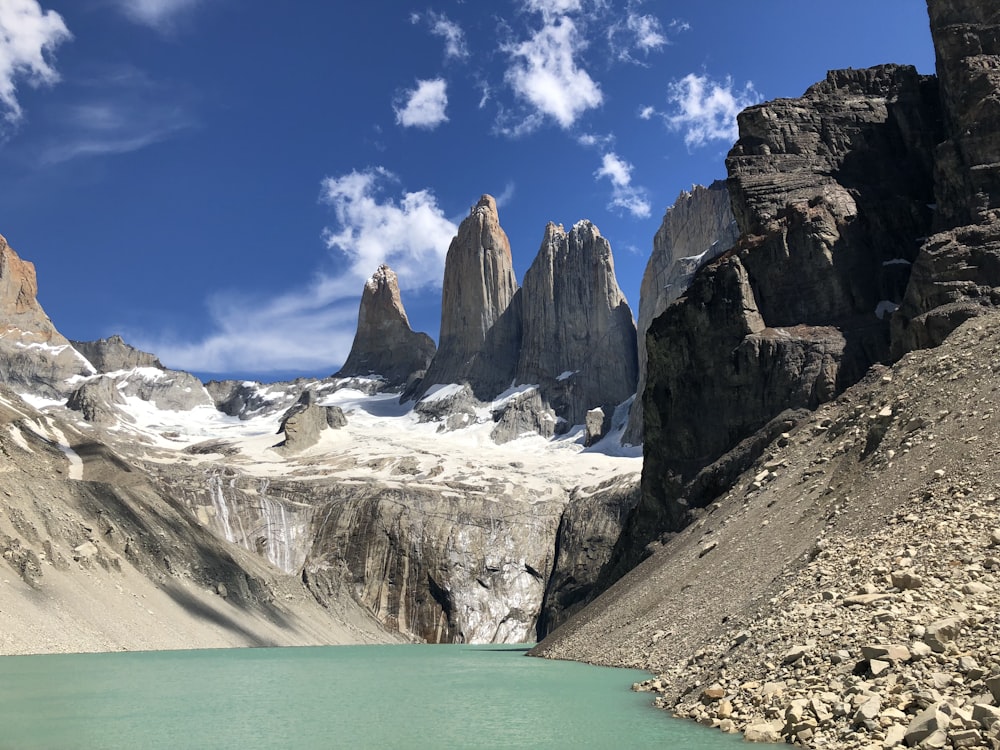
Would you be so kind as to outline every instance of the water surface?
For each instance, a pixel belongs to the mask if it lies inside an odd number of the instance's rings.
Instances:
[[[480,646],[404,646],[396,645],[0,657],[0,748],[13,750],[91,748],[239,748],[503,748],[667,748],[673,750],[733,749],[739,740],[671,717],[650,706],[650,695],[631,693],[629,686],[647,674],[524,657],[524,648]]]

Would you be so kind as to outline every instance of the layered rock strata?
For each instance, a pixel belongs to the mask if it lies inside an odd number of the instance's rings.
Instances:
[[[415,332],[411,328],[401,299],[397,275],[387,266],[382,264],[365,284],[360,304],[357,329],[351,351],[343,366],[334,376],[338,378],[357,376],[379,376],[392,388],[401,387],[424,375],[437,349],[428,334]]]
[[[915,262],[908,290],[893,325],[893,350],[896,357],[914,349],[938,345],[961,322],[1000,305],[1000,94],[1000,17],[989,3],[952,0],[928,0],[944,116],[947,137],[935,151],[935,234],[925,241]]]
[[[642,444],[643,437],[642,397],[647,377],[646,334],[653,320],[684,292],[699,269],[733,246],[739,233],[731,208],[728,190],[725,181],[716,181],[707,188],[699,185],[679,195],[673,206],[668,208],[653,241],[653,248],[642,279],[637,327],[638,360],[639,368],[637,395],[629,414],[629,423],[622,441],[634,445]]]
[[[889,316],[885,313],[901,300],[910,264],[932,221],[933,146],[939,139],[936,81],[908,67],[890,65],[864,70],[834,71],[799,99],[776,101],[750,108],[739,115],[740,138],[727,159],[728,185],[741,238],[733,250],[703,269],[685,295],[652,322],[647,336],[648,378],[643,399],[645,434],[643,495],[638,514],[647,518],[645,535],[629,536],[622,543],[634,553],[648,541],[650,529],[674,530],[686,524],[689,499],[684,487],[703,469],[787,408],[815,408],[861,377],[872,363],[889,359]]]

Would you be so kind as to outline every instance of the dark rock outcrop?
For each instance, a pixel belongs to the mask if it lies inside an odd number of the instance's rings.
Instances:
[[[900,301],[919,240],[930,230],[933,175],[932,148],[940,138],[936,82],[909,67],[889,65],[865,70],[833,71],[800,99],[775,101],[750,108],[739,115],[740,138],[727,159],[732,206],[742,235],[734,249],[702,270],[685,295],[652,322],[647,337],[648,379],[644,395],[645,443],[641,516],[660,513],[662,530],[677,529],[686,522],[684,483],[787,408],[815,408],[858,380],[872,363],[889,359],[889,321],[884,310]],[[627,541],[633,549],[642,549],[654,524],[647,524],[645,534]]]
[[[105,339],[83,342],[73,340],[72,345],[79,352],[93,365],[99,373],[108,373],[142,367],[165,369],[156,356],[133,347],[128,344],[117,334]]]
[[[544,397],[558,416],[571,425],[584,423],[589,410],[600,406],[608,414],[635,392],[638,370],[635,330],[631,310],[616,281],[610,244],[589,221],[580,221],[569,232],[551,222],[547,227],[539,253],[526,274],[521,292],[522,318],[522,339],[515,382],[538,384]]]
[[[404,398],[420,397],[436,384],[468,383],[479,400],[489,399],[510,384],[516,360],[518,330],[516,314],[507,313],[518,287],[514,273],[509,240],[501,227],[494,198],[484,194],[462,223],[447,252],[442,294],[442,314],[438,349],[421,383],[404,393]]]
[[[629,414],[629,423],[622,441],[634,445],[642,444],[643,437],[642,395],[647,377],[646,363],[647,357],[645,337],[652,321],[686,290],[695,274],[699,269],[733,246],[739,234],[730,204],[729,194],[724,181],[716,181],[710,187],[696,186],[689,192],[683,192],[666,212],[653,241],[653,249],[642,279],[637,331],[639,373],[637,395]]]
[[[898,357],[911,350],[937,345],[962,322],[1000,305],[1000,12],[990,4],[971,0],[928,0],[947,138],[935,152],[936,234],[928,238],[917,257],[903,304],[893,321],[893,354]]]
[[[360,304],[357,330],[350,354],[342,367],[333,377],[376,376],[382,377],[388,387],[402,387],[414,378],[423,376],[435,354],[436,348],[433,341],[427,334],[414,332],[411,328],[401,300],[397,276],[387,265],[381,265],[365,285]]]
[[[536,434],[549,439],[556,433],[557,418],[554,412],[543,401],[537,388],[532,388],[524,392],[512,396],[504,401],[501,406],[493,411],[493,417],[496,425],[491,432],[491,437],[495,443],[502,444],[512,441],[526,434]]]
[[[126,417],[114,407],[124,405],[125,401],[120,392],[115,381],[110,378],[102,377],[86,381],[71,394],[66,404],[67,408],[80,412],[86,421],[95,424],[106,426],[112,426]]]

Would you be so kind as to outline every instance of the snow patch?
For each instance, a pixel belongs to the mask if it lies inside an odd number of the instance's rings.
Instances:
[[[430,387],[421,400],[422,402],[429,403],[445,399],[458,394],[464,387],[462,384],[451,383],[453,384],[436,384]]]
[[[16,445],[28,453],[34,453],[33,449],[27,443],[20,429],[15,424],[8,424],[8,430]]]
[[[556,379],[558,381],[563,381],[568,379],[580,371],[565,371],[559,375]]]

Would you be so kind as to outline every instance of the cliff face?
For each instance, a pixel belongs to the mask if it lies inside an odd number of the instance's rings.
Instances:
[[[646,334],[653,320],[686,290],[698,270],[736,243],[738,231],[725,182],[717,181],[708,187],[696,186],[689,192],[682,193],[666,213],[653,241],[653,249],[641,282],[637,335],[639,372],[636,398],[630,410],[628,426],[623,441],[637,446],[643,442],[643,422],[642,399],[647,377]]]
[[[86,342],[76,341],[72,342],[74,348],[84,356],[96,369],[100,373],[108,373],[142,367],[165,369],[156,356],[133,347],[128,344],[118,335],[114,335],[106,339]]]
[[[442,314],[438,349],[419,388],[412,395],[421,396],[433,385],[468,382],[480,399],[490,398],[509,383],[513,372],[515,349],[507,350],[493,339],[508,339],[509,317],[505,315],[518,288],[513,268],[509,240],[500,225],[495,199],[485,194],[462,223],[447,252],[442,294]],[[496,356],[487,362],[483,354],[490,348]]]
[[[36,299],[38,289],[34,265],[21,259],[0,235],[0,381],[16,387],[23,387],[50,398],[56,398],[73,389],[69,382],[75,376],[86,376],[94,373],[94,367],[72,347],[69,341],[58,332]]]
[[[920,249],[902,307],[893,322],[893,352],[897,357],[914,349],[938,345],[959,324],[1000,305],[1000,98],[1000,15],[991,5],[970,0],[928,0],[947,137],[935,151],[936,234],[930,236]]]
[[[522,339],[515,380],[519,383],[538,383],[558,416],[571,425],[584,423],[588,410],[601,406],[607,415],[635,392],[637,369],[635,328],[631,311],[616,281],[610,245],[591,222],[580,222],[568,232],[551,222],[547,227],[539,253],[526,274],[522,291]]]
[[[433,340],[427,334],[414,332],[411,328],[401,299],[397,276],[388,266],[382,264],[365,284],[360,304],[357,330],[350,354],[341,369],[334,377],[344,377],[377,375],[383,378],[389,387],[399,387],[407,384],[411,379],[423,376],[436,351]]]
[[[739,116],[740,138],[727,159],[728,185],[741,238],[732,251],[702,270],[685,295],[651,323],[647,336],[648,374],[644,395],[645,439],[642,501],[623,545],[636,553],[654,532],[680,528],[687,522],[689,504],[711,499],[684,489],[704,469],[786,409],[815,408],[861,377],[872,363],[889,360],[889,314],[900,301],[920,238],[929,234],[933,196],[933,146],[940,138],[936,82],[908,67],[889,65],[866,70],[833,71],[798,100],[780,100],[750,108]]]

